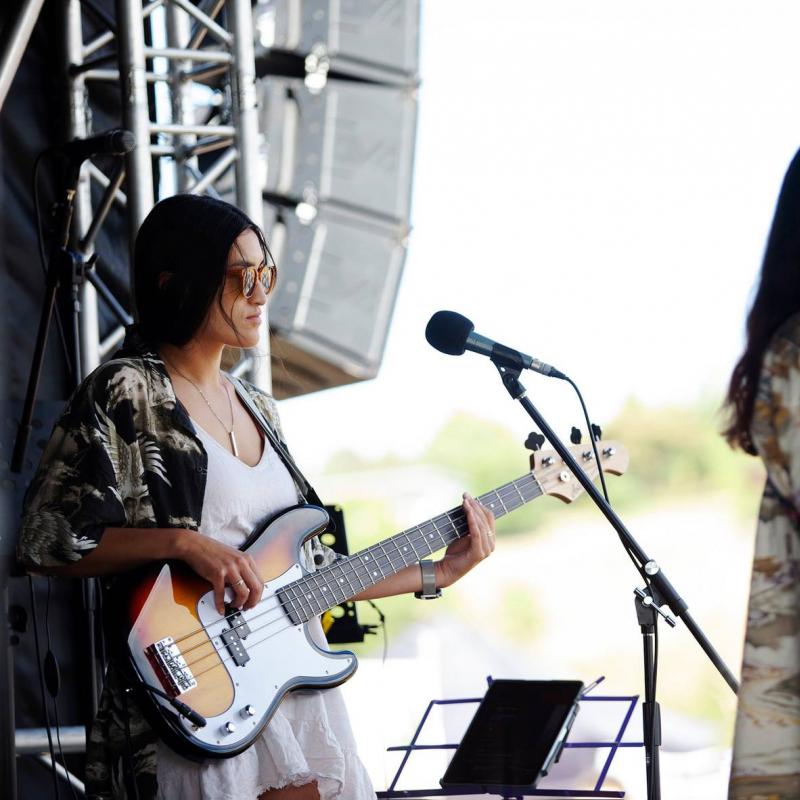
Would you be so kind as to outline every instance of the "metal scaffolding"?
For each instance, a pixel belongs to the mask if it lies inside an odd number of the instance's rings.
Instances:
[[[107,177],[92,163],[83,167],[77,224],[84,256],[90,258],[93,235],[113,203],[125,208],[132,249],[137,230],[158,196],[181,192],[217,194],[214,185],[223,180],[230,184],[229,171],[234,168],[234,203],[260,225],[263,214],[259,176],[258,129],[252,18],[250,0],[203,0],[196,5],[188,0],[116,0],[116,31],[107,30],[89,41],[83,41],[80,0],[69,0],[68,48],[70,85],[71,135],[80,137],[89,133],[88,87],[94,82],[116,83],[120,86],[123,126],[134,134],[136,145],[126,158],[125,169]],[[89,370],[117,345],[122,335],[121,326],[130,320],[117,313],[121,325],[100,342],[97,321],[97,280],[95,276],[83,295],[83,344],[85,364]],[[198,87],[209,92],[211,87],[222,88],[227,99],[225,119],[217,120],[218,111],[199,119],[193,93]],[[269,359],[247,356],[233,368],[264,389],[271,387]],[[105,189],[97,209],[91,209],[91,180]],[[262,327],[259,353],[269,356],[268,324]],[[214,162],[201,172],[198,156],[214,152]],[[154,182],[154,166],[157,158],[162,178],[160,193]],[[119,190],[126,178],[126,194]]]
[[[64,36],[68,93],[68,139],[92,136],[90,89],[94,82],[119,85],[123,126],[134,134],[135,148],[108,175],[88,160],[82,164],[74,205],[71,246],[87,267],[80,291],[80,375],[90,372],[118,346],[135,312],[125,309],[94,270],[96,236],[114,205],[125,213],[132,248],[137,230],[156,200],[177,192],[220,194],[215,187],[224,181],[224,193],[260,226],[262,221],[255,64],[250,0],[151,0],[115,0],[116,19],[106,19],[107,29],[86,42],[81,0],[68,0],[65,5]],[[16,797],[16,753],[30,751],[13,744],[33,738],[35,750],[43,747],[42,731],[14,731],[13,696],[13,666],[5,632],[0,650],[0,674],[4,675],[6,713],[0,714],[0,797]],[[4,101],[43,6],[43,0],[24,0],[0,43],[0,109]],[[263,326],[257,354],[247,354],[231,369],[269,391],[271,385],[268,324]],[[94,654],[101,649],[90,640],[92,664],[89,689],[96,705],[102,681],[103,663]],[[84,596],[90,631],[98,613],[95,581],[85,581]],[[107,336],[101,337],[99,305],[102,301],[110,308],[118,324]],[[0,563],[0,611],[5,619],[8,605],[6,563]],[[210,114],[198,115],[197,94],[223,99]],[[214,153],[212,163],[201,170],[201,156]],[[83,749],[84,738],[76,728],[76,748]],[[156,165],[161,185],[155,184]]]

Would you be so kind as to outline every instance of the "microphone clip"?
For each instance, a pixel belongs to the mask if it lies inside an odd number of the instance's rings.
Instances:
[[[501,366],[516,372],[517,378],[526,365],[523,360],[522,355],[519,351],[496,342],[495,342],[491,350],[490,359],[499,369]]]
[[[518,366],[514,366],[501,363],[502,359],[496,359],[494,353],[489,357],[496,367],[501,377],[503,384],[513,399],[517,400],[526,395],[526,390],[519,380],[522,369],[522,363]],[[515,351],[510,351],[516,353],[518,358],[520,354]]]

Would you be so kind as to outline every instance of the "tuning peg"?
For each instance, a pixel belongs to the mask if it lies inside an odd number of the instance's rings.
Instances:
[[[571,430],[570,437],[571,442],[576,445],[580,444],[582,440],[582,435],[579,429],[573,426]]]
[[[530,433],[525,441],[524,446],[528,449],[535,452],[541,449],[542,446],[545,442],[545,437],[541,434],[534,431]]]
[[[602,438],[602,431],[601,427],[593,423],[592,422],[591,429],[592,435],[595,441],[600,441]]]

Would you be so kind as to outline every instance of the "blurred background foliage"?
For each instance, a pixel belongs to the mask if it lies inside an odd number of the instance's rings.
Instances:
[[[604,429],[604,439],[614,439],[624,444],[630,455],[630,466],[623,478],[611,477],[607,481],[612,504],[621,515],[662,504],[723,493],[741,515],[754,517],[764,478],[760,460],[731,449],[719,434],[721,417],[713,402],[701,402],[691,407],[648,408],[631,398],[617,417]],[[466,413],[456,413],[441,429],[416,461],[404,461],[391,455],[369,462],[345,450],[335,454],[326,466],[325,473],[365,471],[418,464],[437,467],[451,475],[466,490],[478,495],[517,477],[530,453],[523,449],[518,437],[508,428]],[[336,499],[346,507],[349,535],[362,546],[396,532],[391,514],[385,505],[355,493],[355,496]],[[499,520],[497,529],[504,534],[531,533],[549,517],[560,512],[560,502],[534,502]],[[582,496],[575,503],[585,511],[591,511],[591,501]]]
[[[764,475],[760,460],[732,450],[718,433],[723,421],[718,408],[712,401],[702,401],[690,407],[649,408],[630,398],[617,417],[604,428],[603,437],[623,443],[630,454],[630,466],[625,476],[606,479],[612,504],[624,519],[636,513],[684,503],[723,502],[741,519],[755,521]],[[370,462],[344,450],[333,456],[325,468],[326,475],[348,473],[354,478],[347,483],[349,495],[334,498],[344,509],[351,553],[398,532],[408,521],[399,522],[389,500],[368,496],[358,489],[358,474],[380,469],[391,479],[392,468],[425,467],[440,470],[464,489],[478,495],[521,475],[529,453],[523,448],[518,436],[503,426],[466,413],[457,413],[442,427],[418,458],[410,462],[390,455]],[[498,520],[498,534],[506,537],[535,536],[564,511],[561,502],[544,498]],[[397,635],[405,625],[433,613],[427,603],[409,603],[405,597],[385,598],[377,601],[391,623],[392,635]],[[524,631],[529,638],[535,617],[530,597],[520,597],[521,587],[508,586],[504,602],[516,611],[510,615],[506,633],[514,639]],[[452,593],[436,604],[436,613],[448,609],[457,614],[459,601]],[[580,514],[597,514],[589,499],[582,495],[573,505]],[[380,636],[355,649],[364,653],[382,647]],[[376,621],[374,612],[361,603],[362,622]]]

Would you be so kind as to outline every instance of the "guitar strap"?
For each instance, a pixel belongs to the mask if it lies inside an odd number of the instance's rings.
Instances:
[[[324,504],[310,483],[302,473],[273,427],[253,401],[243,384],[236,376],[227,375],[233,383],[240,398],[264,432],[269,441],[291,474],[306,502],[324,508]]]

